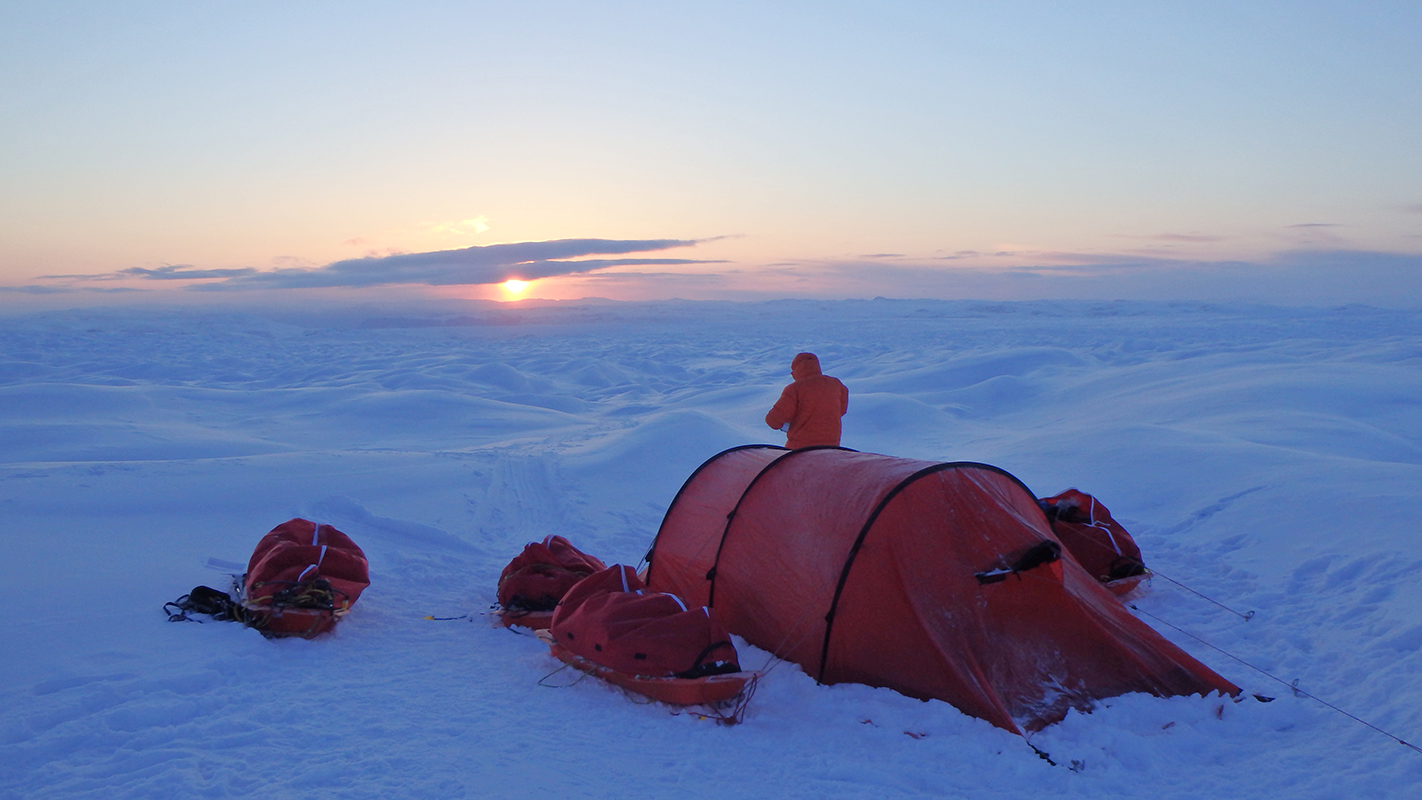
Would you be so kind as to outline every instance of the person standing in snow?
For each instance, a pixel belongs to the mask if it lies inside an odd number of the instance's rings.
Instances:
[[[786,448],[794,449],[818,445],[839,446],[841,439],[841,418],[847,411],[848,391],[844,384],[834,377],[822,374],[818,357],[811,353],[803,352],[796,355],[792,361],[791,370],[794,382],[785,387],[779,399],[764,418],[769,427],[787,432]]]

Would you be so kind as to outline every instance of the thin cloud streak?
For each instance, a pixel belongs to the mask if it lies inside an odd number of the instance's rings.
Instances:
[[[85,293],[114,294],[151,292],[153,290],[130,287],[109,287],[32,285],[8,286],[0,286],[0,292],[16,294],[41,295],[51,295]]]
[[[652,252],[695,245],[707,240],[656,239],[650,240],[568,239],[480,246],[454,250],[374,256],[339,261],[320,267],[286,267],[263,271],[255,268],[198,269],[189,264],[167,265],[156,268],[132,267],[109,273],[46,275],[43,279],[90,283],[127,280],[194,281],[183,288],[200,291],[324,288],[364,288],[399,285],[447,286],[497,284],[513,279],[528,280],[585,273],[615,267],[666,266],[724,263],[720,260],[634,257],[618,258],[592,258],[588,257]],[[76,287],[0,287],[9,292],[38,294],[66,292]]]
[[[1197,234],[1185,234],[1164,233],[1146,237],[1147,239],[1158,241],[1200,243],[1210,243],[1223,241],[1223,237],[1211,235]]]
[[[1117,234],[1111,234],[1111,238],[1131,240],[1172,242],[1173,243],[1213,243],[1225,241],[1225,237],[1216,235],[1197,233],[1190,233],[1186,234],[1169,232],[1149,235]]]
[[[81,290],[72,287],[64,286],[29,285],[23,285],[19,286],[0,286],[0,292],[19,294],[41,295],[73,293]]]
[[[616,266],[667,265],[709,263],[690,259],[654,259],[640,258],[572,260],[588,256],[648,252],[695,245],[700,240],[632,240],[570,239],[468,247],[463,249],[343,260],[315,269],[288,268],[234,276],[217,283],[194,285],[191,289],[215,291],[267,288],[357,288],[406,284],[438,286],[497,284],[512,279],[530,280],[579,273]]]
[[[233,278],[259,273],[255,268],[205,269],[194,269],[189,265],[172,265],[154,269],[137,267],[120,270],[117,275],[159,280],[181,280]]]
[[[961,250],[949,255],[933,256],[932,259],[946,261],[986,258],[992,258],[1011,257],[1019,255],[1016,251],[1005,251],[985,252],[974,250]]]

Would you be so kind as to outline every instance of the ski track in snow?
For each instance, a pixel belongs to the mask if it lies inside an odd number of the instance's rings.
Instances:
[[[1412,742],[1422,741],[1422,558],[1415,512],[1422,504],[1422,314],[1400,311],[1131,303],[809,302],[747,304],[670,302],[475,310],[322,308],[301,315],[238,310],[98,309],[0,317],[0,589],[6,654],[0,661],[0,798],[338,797],[378,798],[690,796],[842,798],[994,796],[1388,798],[1422,797],[1422,756],[1202,644],[1201,639]],[[556,532],[609,562],[638,563],[682,481],[706,458],[734,444],[777,440],[759,421],[787,379],[790,356],[807,348],[852,389],[845,446],[913,458],[984,461],[1010,470],[1043,497],[1072,485],[1099,497],[1137,538],[1151,567],[1254,619],[1248,621],[1161,578],[1133,601],[1163,634],[1250,692],[1276,701],[1121,696],[1032,736],[1058,765],[1039,760],[1022,740],[946,706],[860,685],[818,686],[791,663],[766,676],[741,727],[724,728],[562,671],[537,640],[488,624],[498,572],[523,544]],[[225,585],[207,558],[243,563],[265,531],[295,515],[337,525],[366,549],[374,582],[349,617],[327,638],[273,641],[231,624],[168,624],[158,608],[197,584]],[[770,665],[768,654],[741,643],[743,664]]]

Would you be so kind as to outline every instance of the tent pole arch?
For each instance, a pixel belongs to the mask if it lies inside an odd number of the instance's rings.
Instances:
[[[714,455],[706,460],[686,479],[669,505],[654,541],[644,557],[648,564],[647,582],[650,583],[655,563],[654,555],[667,521],[676,505],[686,490],[707,467],[724,456],[736,452],[754,449],[772,449],[787,450],[783,446],[768,444],[746,444],[726,449]]]
[[[821,650],[820,663],[816,678],[817,683],[822,683],[827,665],[828,653],[838,604],[854,562],[869,532],[882,512],[895,497],[912,484],[925,477],[949,469],[968,467],[994,472],[1010,479],[1024,491],[1036,503],[1036,497],[1026,485],[1014,475],[996,466],[975,462],[947,462],[926,467],[904,478],[883,497],[870,513],[847,554],[830,606],[825,616],[826,628]],[[1043,512],[1043,524],[1048,524]]]
[[[774,468],[799,454],[820,450],[839,450],[849,452],[859,452],[854,450],[837,446],[819,445],[793,450],[762,468],[749,483],[727,516],[712,566],[705,577],[710,583],[707,606],[714,607],[716,580],[721,555],[731,526],[744,500],[761,479]]]

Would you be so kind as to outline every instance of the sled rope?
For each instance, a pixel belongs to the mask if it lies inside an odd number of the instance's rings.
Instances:
[[[722,711],[713,707],[706,707],[715,713],[709,713],[703,716],[713,719],[719,724],[730,726],[740,724],[743,720],[748,707],[757,690],[759,681],[763,674],[751,678],[742,691],[734,700],[734,705],[727,711]]]
[[[1152,575],[1160,577],[1213,604],[1240,617],[1246,621],[1250,620],[1256,615],[1256,611],[1240,612],[1202,593],[1197,591],[1186,585],[1152,568],[1150,572]]]
[[[570,683],[562,684],[552,684],[546,683],[549,679],[570,668],[572,664],[564,664],[537,681],[537,685],[547,688],[568,688],[581,682],[589,674],[578,670],[578,677]]]
[[[1173,629],[1259,673],[1287,687],[1296,695],[1300,695],[1310,698],[1327,707],[1415,751],[1422,753],[1422,748],[1407,741],[1396,735],[1362,719],[1298,687],[1299,680],[1288,682],[1201,638],[1155,615],[1141,609],[1136,604],[1130,604],[1130,608],[1155,620]]]
[[[1148,577],[1157,576],[1219,607],[1248,621],[1256,615],[1256,611],[1252,610],[1241,612],[1192,588],[1152,567],[1146,567]],[[1121,555],[1120,548],[1114,537],[1104,523],[1098,523],[1095,518],[1096,501],[1093,496],[1088,513],[1088,526],[1104,532],[1109,537],[1111,548],[1117,555]],[[1108,549],[1103,543],[1087,539],[1083,543],[1104,551]]]
[[[797,633],[801,634],[794,643],[798,646],[810,632],[806,630],[802,633],[806,619],[813,606],[808,604],[800,616],[776,645],[765,665],[761,668],[762,676],[767,675],[775,668],[786,661],[776,654],[782,651],[787,642]]]
[[[1241,612],[1192,588],[1152,567],[1146,567],[1148,577],[1159,577],[1219,607],[1248,621],[1256,615],[1256,611],[1252,610]],[[1093,497],[1090,527],[1096,528],[1105,532],[1110,538],[1115,553],[1120,554],[1120,550],[1109,530],[1102,525],[1095,524],[1094,515],[1095,502]],[[1107,549],[1105,545],[1099,542],[1087,540],[1084,543],[1103,550]]]

